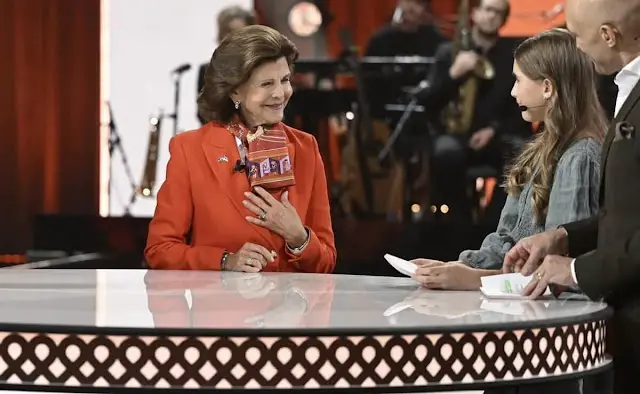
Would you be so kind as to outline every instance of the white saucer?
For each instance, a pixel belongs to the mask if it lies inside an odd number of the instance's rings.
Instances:
[[[414,275],[417,268],[415,264],[397,257],[389,254],[385,254],[385,258],[391,266],[393,266],[396,270],[402,274],[410,277]]]

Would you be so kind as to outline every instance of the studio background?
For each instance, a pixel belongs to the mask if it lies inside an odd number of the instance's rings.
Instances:
[[[193,67],[182,75],[181,82],[178,132],[198,128],[196,97],[197,74],[200,64],[207,62],[216,46],[217,28],[216,18],[220,10],[233,4],[252,9],[253,0],[106,0],[106,10],[108,17],[109,50],[108,71],[102,75],[108,77],[108,91],[103,93],[103,99],[111,103],[116,126],[135,181],[140,184],[146,159],[150,128],[149,119],[161,110],[166,114],[173,113],[174,85],[171,71],[186,62]],[[114,151],[109,204],[109,216],[123,215],[133,192],[124,168],[120,152]],[[160,138],[155,193],[165,178],[165,169],[169,158],[168,143],[173,134],[173,119],[167,118],[162,121]],[[131,208],[131,215],[152,217],[155,207],[155,199],[138,198]]]

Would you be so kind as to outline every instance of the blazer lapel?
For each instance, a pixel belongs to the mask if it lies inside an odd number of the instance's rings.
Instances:
[[[610,148],[613,143],[615,136],[617,123],[625,120],[640,98],[640,81],[636,83],[636,84],[623,104],[618,113],[615,117],[608,130],[603,146],[603,152],[601,160],[601,174],[600,178],[601,182],[600,187],[600,201],[603,201],[604,193],[604,179],[606,166]]]
[[[242,202],[245,198],[244,193],[250,190],[249,182],[245,173],[235,173],[234,168],[237,161],[240,160],[240,154],[234,137],[221,126],[211,125],[205,136],[202,145],[206,159],[211,169],[219,183],[221,189],[231,201],[246,225],[250,227],[266,241],[265,248],[267,245],[274,247],[270,230],[252,224],[246,221],[245,217],[252,214],[244,206]]]

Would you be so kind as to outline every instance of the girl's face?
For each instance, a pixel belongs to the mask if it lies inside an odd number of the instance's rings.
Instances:
[[[525,121],[530,122],[537,122],[544,121],[547,112],[548,104],[553,89],[551,83],[546,79],[540,81],[528,78],[520,69],[516,61],[514,61],[513,72],[515,79],[514,85],[511,91],[511,95],[515,98],[519,106],[527,106],[526,110],[522,111],[522,116]]]

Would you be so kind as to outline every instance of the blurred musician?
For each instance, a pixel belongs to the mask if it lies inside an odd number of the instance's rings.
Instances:
[[[366,51],[366,56],[393,56],[406,55],[433,56],[438,47],[445,39],[430,22],[430,17],[428,13],[428,0],[399,0],[392,20],[390,24],[380,29],[371,36]]]
[[[431,22],[429,12],[429,0],[399,0],[391,23],[375,32],[371,37],[368,43],[365,56],[391,57],[396,56],[417,56],[432,57],[441,43],[445,42],[445,38],[441,35]],[[397,85],[391,81],[382,81],[378,78],[367,84],[367,92],[371,107],[372,115],[377,118],[385,118],[384,105],[389,103],[389,98],[398,96]],[[420,81],[401,81],[409,85],[414,85]]]
[[[473,50],[460,50],[454,60],[452,44],[443,44],[437,51],[435,64],[430,79],[430,86],[417,95],[420,101],[434,117],[440,133],[433,142],[432,163],[435,187],[442,201],[450,206],[449,216],[466,220],[470,218],[471,202],[467,201],[465,175],[467,168],[473,165],[488,165],[503,173],[505,157],[513,156],[513,140],[523,140],[530,136],[531,127],[523,120],[517,104],[509,94],[514,82],[512,74],[512,54],[518,42],[499,37],[499,30],[506,22],[511,8],[507,0],[481,0],[471,12],[472,27],[470,37]],[[459,98],[460,87],[470,78],[478,78],[475,100],[468,109],[471,113],[470,127],[462,133],[450,133],[442,120],[441,113],[450,102]],[[493,76],[485,80],[472,74],[481,62],[488,62],[493,69]]]
[[[256,17],[252,10],[248,10],[238,6],[232,6],[225,8],[218,14],[217,19],[218,31],[217,42],[219,43],[231,32],[246,26],[256,24]],[[206,62],[200,66],[198,76],[196,97],[201,91],[204,86],[205,72],[210,63]],[[197,115],[199,120],[203,125],[207,122],[198,114]]]

